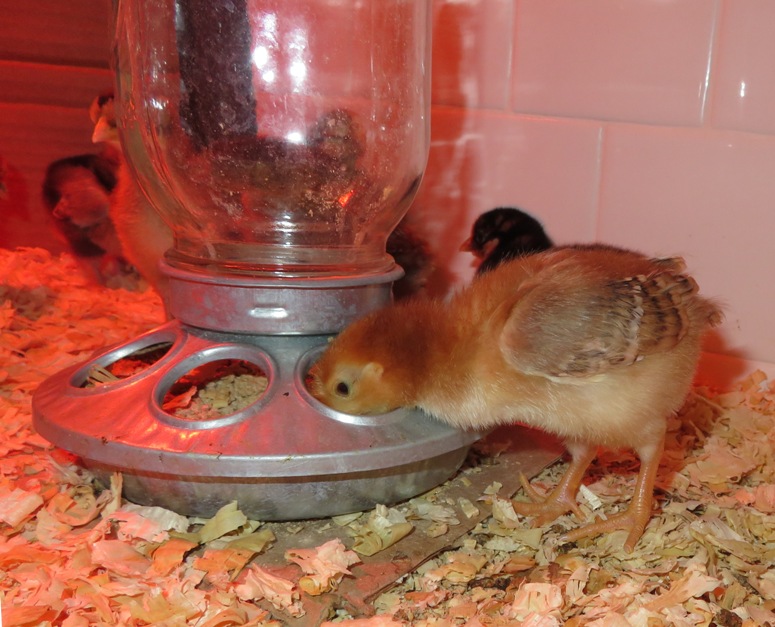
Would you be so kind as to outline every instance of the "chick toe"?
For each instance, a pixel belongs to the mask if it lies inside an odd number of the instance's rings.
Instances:
[[[534,502],[530,503],[513,501],[514,511],[520,514],[534,517],[533,525],[538,526],[546,525],[567,512],[572,512],[580,519],[584,519],[584,515],[577,504],[576,497],[577,492],[587,468],[596,454],[596,447],[579,446],[575,450],[569,466],[559,483],[546,498],[542,498],[527,481],[522,475],[520,479],[525,492]]]

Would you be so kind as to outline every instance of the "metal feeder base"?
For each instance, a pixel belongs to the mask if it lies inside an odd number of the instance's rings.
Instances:
[[[478,434],[456,430],[415,410],[400,410],[383,415],[367,417],[342,414],[322,405],[308,393],[304,381],[306,373],[333,334],[265,335],[228,331],[214,331],[175,320],[126,343],[111,348],[44,381],[33,397],[33,422],[37,431],[51,442],[78,455],[87,466],[106,482],[114,471],[124,473],[124,496],[137,503],[162,506],[183,514],[209,517],[225,504],[236,500],[244,513],[255,520],[285,520],[317,518],[370,509],[380,503],[389,504],[404,500],[437,486],[456,472]],[[194,420],[176,417],[161,408],[165,394],[178,379],[198,366],[222,359],[237,359],[257,365],[268,377],[268,387],[260,398],[245,409],[218,419]],[[95,387],[82,387],[92,366],[105,366],[159,342],[172,344],[166,354],[140,374]],[[274,312],[271,322],[283,308],[282,298],[267,302],[267,291],[259,289],[260,312]],[[348,316],[356,317],[372,305],[355,307]],[[339,319],[340,328],[350,321]]]

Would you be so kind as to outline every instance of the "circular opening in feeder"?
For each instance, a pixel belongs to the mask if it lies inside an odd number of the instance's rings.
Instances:
[[[232,416],[253,405],[265,395],[269,381],[268,369],[245,359],[235,358],[225,358],[206,362],[192,368],[173,382],[166,391],[161,401],[161,408],[164,413],[178,420],[200,423],[217,421],[211,427],[221,423],[221,419]]]
[[[142,373],[147,370],[168,354],[174,343],[173,341],[156,341],[134,348],[130,345],[106,354],[88,365],[84,370],[80,371],[76,378],[75,387],[90,389],[118,383]]]

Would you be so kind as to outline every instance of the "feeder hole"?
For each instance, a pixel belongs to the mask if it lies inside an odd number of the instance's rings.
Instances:
[[[83,381],[79,387],[83,388],[91,388],[112,383],[123,380],[141,373],[146,370],[166,355],[174,343],[166,341],[154,343],[136,350],[107,364],[95,363],[90,366]]]
[[[218,419],[235,413],[253,404],[262,397],[268,387],[268,378],[264,370],[259,366],[246,360],[229,358],[212,361],[192,369],[172,384],[164,395],[161,405],[163,411],[176,418],[197,421]]]

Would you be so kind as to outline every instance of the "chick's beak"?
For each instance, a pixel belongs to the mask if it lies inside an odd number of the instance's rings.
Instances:
[[[115,130],[105,118],[106,117],[100,117],[96,122],[92,137],[92,142],[95,143],[114,141],[117,134]]]
[[[470,237],[464,241],[461,245],[459,249],[460,252],[469,252],[473,253],[472,246],[472,237]]]

